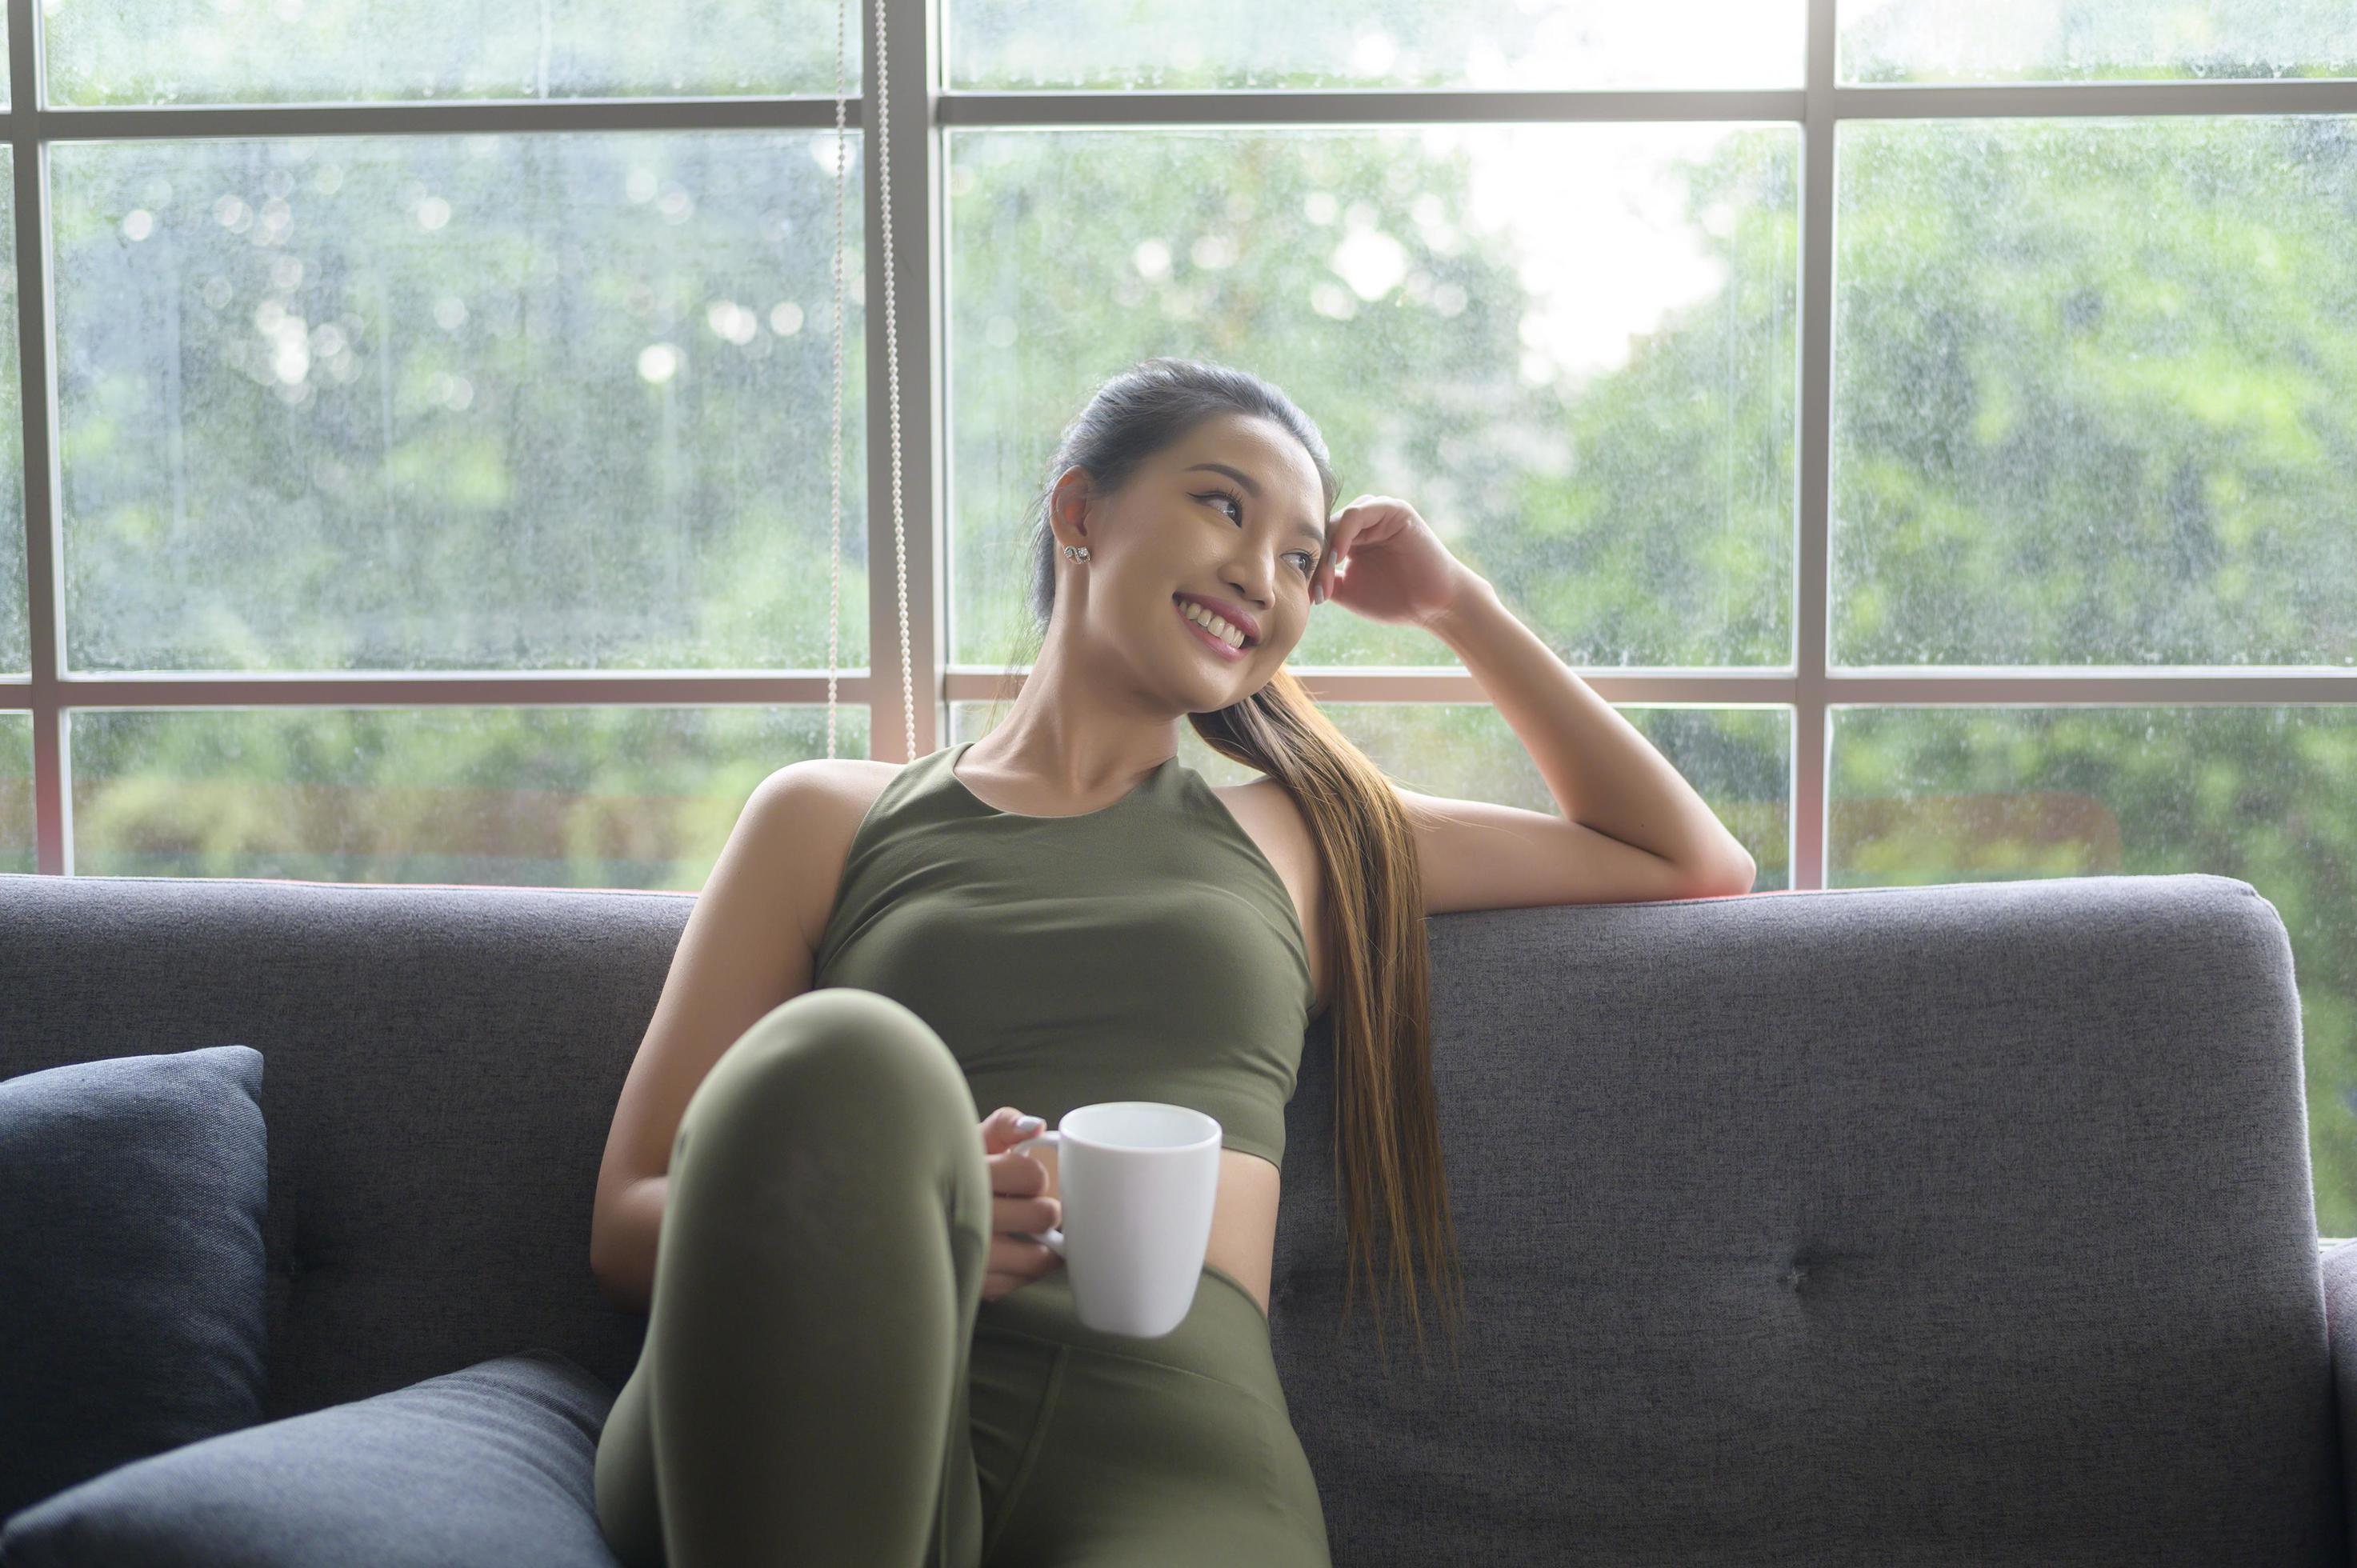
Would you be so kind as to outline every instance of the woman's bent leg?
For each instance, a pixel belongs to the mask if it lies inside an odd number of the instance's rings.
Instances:
[[[949,1047],[911,1009],[873,992],[840,986],[804,993],[770,1012],[727,1049],[690,1099],[673,1147],[645,1348],[599,1441],[597,1509],[610,1545],[634,1568],[646,1568],[656,1530],[666,1568],[707,1568],[767,1562],[873,1564],[879,1568],[973,1568],[980,1557],[980,1503],[968,1430],[967,1361],[987,1253],[991,1197],[972,1095]]]

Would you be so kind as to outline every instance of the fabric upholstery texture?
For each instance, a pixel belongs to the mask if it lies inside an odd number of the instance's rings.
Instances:
[[[2356,1327],[2327,1297],[2357,1306],[2357,1247],[2318,1259],[2298,993],[2284,922],[2247,882],[2195,874],[1819,891],[1459,913],[1430,918],[1433,1065],[1468,1312],[1453,1353],[1424,1296],[1424,1354],[1394,1298],[1378,1346],[1362,1286],[1347,1324],[1333,1135],[1330,1018],[1311,1026],[1288,1118],[1270,1317],[1274,1354],[1324,1503],[1336,1563],[2347,1563],[2344,1442]],[[89,1058],[124,1038],[161,1050],[249,1040],[269,1056],[269,1418],[298,1415],[544,1346],[619,1390],[646,1322],[605,1296],[587,1267],[595,1176],[619,1091],[694,898],[667,893],[0,875],[0,1074]],[[453,1480],[404,1475],[412,1514],[437,1509]],[[578,1455],[568,1436],[541,1451],[559,1473]]]
[[[341,1563],[382,1568],[551,1568],[610,1561],[595,1518],[591,1480],[595,1444],[614,1392],[562,1354],[543,1348],[504,1357],[386,1393],[204,1441],[132,1464],[39,1504],[10,1521],[5,1540],[8,1568],[329,1568]]]
[[[26,1069],[17,1062],[1,1067],[0,1130],[0,1519],[57,1491],[138,1458],[252,1424],[263,1417],[266,1362],[264,1223],[268,1194],[260,1053],[231,1044]],[[145,1038],[94,1023],[75,1042],[84,1049]],[[23,1019],[0,1016],[0,1032],[14,1033]]]

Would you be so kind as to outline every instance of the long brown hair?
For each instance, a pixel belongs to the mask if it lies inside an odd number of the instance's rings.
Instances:
[[[1383,1338],[1382,1290],[1374,1264],[1380,1215],[1391,1281],[1404,1286],[1420,1350],[1425,1341],[1409,1243],[1446,1274],[1447,1290],[1435,1292],[1453,1343],[1463,1299],[1431,1078],[1427,953],[1420,871],[1411,826],[1386,775],[1329,722],[1291,671],[1281,667],[1266,685],[1238,704],[1188,715],[1197,734],[1213,752],[1276,779],[1300,807],[1321,860],[1328,896],[1324,942],[1338,961],[1326,1015],[1333,1038],[1336,1183],[1348,1227],[1344,1323],[1361,1273],[1369,1284],[1380,1351]],[[1330,517],[1340,490],[1320,434],[1284,392],[1251,372],[1198,361],[1156,357],[1104,382],[1063,432],[1033,499],[1030,658],[1035,662],[1054,607],[1056,541],[1046,516],[1055,479],[1073,466],[1086,471],[1093,498],[1118,493],[1142,463],[1217,414],[1242,413],[1273,420],[1294,435],[1314,461]]]

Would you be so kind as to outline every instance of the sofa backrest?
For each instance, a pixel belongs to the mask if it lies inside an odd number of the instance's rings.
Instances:
[[[2018,1561],[2342,1561],[2334,1418],[2309,1157],[2298,994],[2283,922],[2246,882],[2191,874],[1851,890],[1461,913],[1430,919],[1433,1062],[1468,1314],[1452,1354],[1426,1294],[1423,1357],[1393,1299],[1379,1355],[1363,1289],[1342,1329],[1344,1243],[1334,1169],[1330,1015],[1311,1029],[1288,1122],[1271,1326],[1290,1409],[1318,1477],[1337,1562]],[[694,899],[689,894],[0,875],[0,1077],[70,1061],[240,1042],[263,1052],[270,1177],[270,1415],[299,1413],[539,1345],[562,1349],[618,1388],[634,1364],[646,1321],[607,1300],[587,1264],[595,1177],[621,1086]]]

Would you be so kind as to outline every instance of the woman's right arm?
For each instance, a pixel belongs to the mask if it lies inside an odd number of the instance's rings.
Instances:
[[[842,875],[840,834],[826,831],[830,809],[841,803],[812,759],[780,769],[755,787],[691,912],[654,1012],[619,1096],[597,1182],[590,1248],[590,1269],[610,1298],[640,1313],[651,1309],[671,1153],[692,1093],[728,1047],[769,1011],[811,988],[816,942],[833,911]],[[989,1301],[1063,1265],[1052,1250],[1026,1237],[1061,1222],[1061,1207],[1045,1165],[1033,1155],[1010,1153],[1029,1131],[1017,1126],[1017,1109],[1001,1106],[977,1126],[993,1190],[992,1238],[981,1296]]]
[[[815,865],[834,836],[824,830],[833,796],[810,760],[778,769],[754,788],[689,916],[648,1028],[621,1090],[597,1179],[590,1242],[590,1270],[612,1298],[643,1312],[651,1304],[671,1153],[687,1102],[726,1050],[768,1012],[811,988],[815,942],[812,916],[822,874],[830,913],[841,867]]]
[[[592,1269],[609,1298],[641,1314],[651,1310],[657,1240],[667,1196],[667,1174],[633,1181],[608,1197],[601,1195],[599,1219],[610,1253],[593,1252]]]

